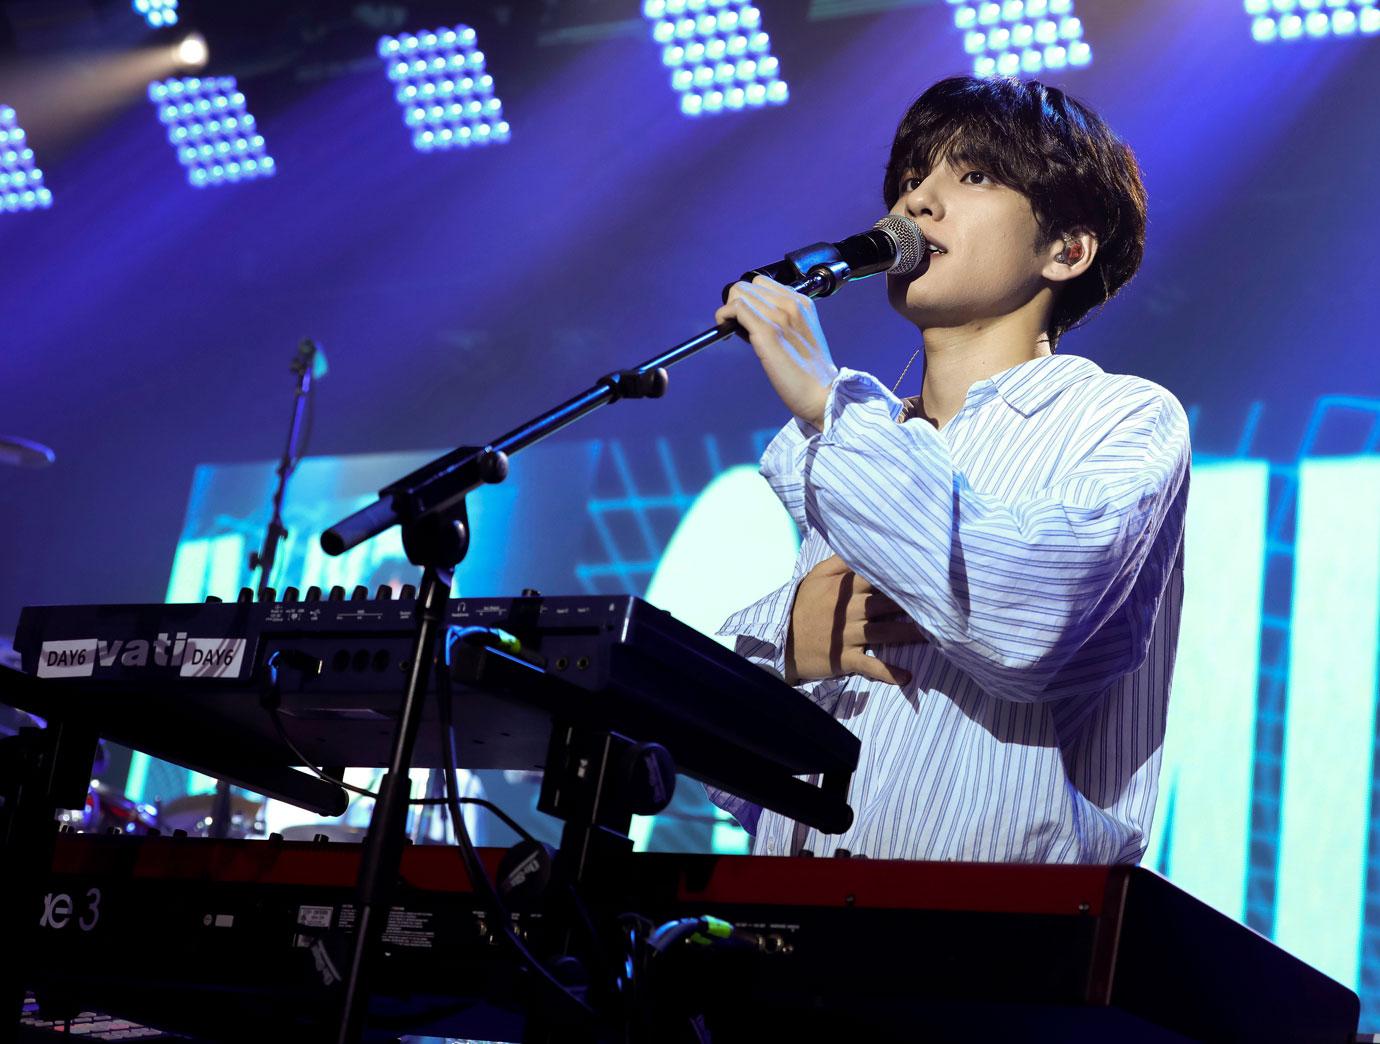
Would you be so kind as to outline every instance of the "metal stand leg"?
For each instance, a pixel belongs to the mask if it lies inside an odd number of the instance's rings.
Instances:
[[[440,631],[443,627],[451,585],[450,571],[463,557],[469,533],[464,522],[433,522],[420,532],[404,530],[404,544],[412,561],[426,563],[416,604],[417,622],[406,686],[388,768],[383,778],[365,844],[358,883],[358,909],[352,958],[345,980],[345,993],[336,1039],[338,1044],[356,1044],[360,1040],[368,1008],[370,974],[386,925],[404,844],[410,768]]]

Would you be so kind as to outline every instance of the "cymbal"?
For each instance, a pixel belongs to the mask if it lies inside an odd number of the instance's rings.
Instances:
[[[50,448],[32,440],[17,436],[7,435],[0,435],[0,465],[10,465],[28,468],[41,468],[52,464],[56,458],[55,452]]]

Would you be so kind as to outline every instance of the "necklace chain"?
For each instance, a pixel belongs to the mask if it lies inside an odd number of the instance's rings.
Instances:
[[[893,386],[892,391],[895,394],[914,361],[919,355],[920,349],[916,349],[906,364],[897,380]]]

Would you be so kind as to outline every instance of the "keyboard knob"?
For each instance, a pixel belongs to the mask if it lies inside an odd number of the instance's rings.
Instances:
[[[540,591],[534,588],[523,588],[521,592],[521,597],[526,598],[536,598],[541,597]]]
[[[276,601],[276,592],[274,588],[270,587],[262,588],[260,600],[261,602],[272,603]]]
[[[343,586],[335,585],[330,590],[328,597],[329,601],[344,601],[346,592]]]
[[[289,586],[284,590],[282,600],[284,602],[295,602],[299,601],[300,595],[299,589],[294,586]]]
[[[217,604],[222,603],[223,600],[218,596],[214,595],[207,595],[205,599],[205,604]]]
[[[415,600],[416,596],[416,589],[414,585],[410,584],[404,584],[401,589],[399,595],[400,600]]]
[[[675,787],[675,766],[668,751],[658,743],[644,742],[633,745],[624,755],[623,776],[623,793],[629,809],[637,814],[653,815],[663,810],[671,801]]]
[[[315,602],[320,601],[322,594],[321,587],[313,585],[307,589],[304,597],[304,601],[311,602]]]
[[[254,601],[255,593],[253,589],[249,587],[242,587],[236,599],[238,603],[251,603]]]
[[[368,588],[363,585],[356,585],[350,595],[350,600],[367,600],[369,595]]]
[[[375,598],[378,600],[390,600],[393,595],[393,589],[391,585],[387,584],[379,585]]]

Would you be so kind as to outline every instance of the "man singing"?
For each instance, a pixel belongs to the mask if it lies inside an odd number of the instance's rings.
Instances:
[[[1138,862],[1144,851],[1153,809],[1182,595],[1182,542],[1190,456],[1186,415],[1172,394],[1145,379],[1105,372],[1088,359],[1054,352],[1062,336],[1115,294],[1138,269],[1145,240],[1145,195],[1134,156],[1095,113],[1058,90],[1033,81],[953,78],[927,89],[899,122],[882,188],[887,206],[917,223],[932,248],[913,274],[888,279],[890,305],[922,332],[925,366],[920,395],[899,400],[872,375],[835,366],[811,301],[764,277],[736,284],[715,319],[738,321],[778,395],[794,415],[762,456],[761,471],[795,519],[804,538],[791,582],[728,619],[720,633],[736,636],[739,653],[778,672],[844,723],[862,742],[849,797],[856,819],[844,835],[823,835],[724,794],[712,795],[754,835],[754,853],[832,855],[838,848],[875,858],[1087,863]]]

